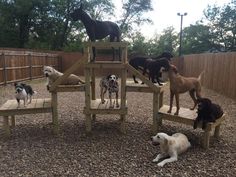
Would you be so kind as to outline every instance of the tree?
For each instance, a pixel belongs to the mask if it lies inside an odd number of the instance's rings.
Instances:
[[[150,23],[152,22],[150,19],[143,16],[144,13],[149,11],[152,10],[151,1],[152,0],[122,0],[123,5],[122,10],[123,8],[123,13],[121,19],[117,22],[119,22],[121,31],[124,37],[130,34],[132,34],[131,33],[135,27],[135,25],[139,26],[143,24],[144,23]]]
[[[151,44],[152,42],[152,46],[150,46],[150,51],[148,52],[152,55],[156,55],[155,56],[160,54],[165,51],[166,51],[170,52],[174,54],[176,51],[177,44],[178,40],[177,41],[178,37],[176,32],[175,32],[173,27],[171,26],[172,27],[167,27],[167,28],[163,30],[162,34],[159,36],[156,35],[153,40],[150,41]]]
[[[236,22],[235,24],[236,18],[236,10],[235,1],[232,1],[232,2],[222,7],[223,8],[215,6],[217,5],[212,6],[208,6],[206,10],[204,10],[205,22],[206,20],[207,24],[210,28],[211,33],[213,34],[214,40],[215,40],[217,44],[223,44],[223,50],[227,51],[230,50],[236,50]]]

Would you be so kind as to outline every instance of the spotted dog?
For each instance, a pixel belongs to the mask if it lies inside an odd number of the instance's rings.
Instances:
[[[107,91],[108,90],[110,102],[110,108],[113,108],[114,106],[112,102],[112,93],[115,93],[116,95],[116,107],[119,107],[118,98],[119,87],[118,82],[118,77],[115,75],[108,75],[107,77],[103,77],[100,82],[100,86],[101,92],[100,91],[101,101],[103,105],[105,102],[104,95]]]

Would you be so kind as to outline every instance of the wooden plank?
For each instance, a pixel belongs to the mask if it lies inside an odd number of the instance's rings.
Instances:
[[[92,63],[85,64],[85,68],[89,68],[104,69],[125,69],[126,66],[120,62],[90,62]]]
[[[126,83],[126,91],[129,92],[140,92],[149,93],[153,93],[153,90],[145,84],[137,84],[130,80],[127,80]],[[165,91],[164,90],[168,85],[167,83],[163,83],[163,86],[159,86],[159,84],[157,83],[153,84],[160,89],[158,90],[161,92]]]
[[[162,105],[164,106],[160,108],[159,113],[160,114],[162,119],[176,122],[185,124],[193,126],[194,120],[197,116],[196,110],[191,110],[186,108],[182,108],[182,106],[179,111],[179,115],[174,115],[174,114],[176,107],[172,107],[174,108],[172,113],[170,114],[166,112],[169,110],[169,106],[165,105]],[[188,112],[188,114],[185,113]]]
[[[57,92],[74,92],[81,91],[85,91],[85,84],[80,84],[82,85],[58,85],[55,90]]]
[[[5,104],[1,106],[0,113],[0,115],[4,116],[16,115],[31,114],[36,113],[51,112],[51,103],[50,98],[46,98],[48,99],[33,99],[32,100],[31,104],[28,104],[27,107],[23,107],[23,105],[21,102],[21,107],[19,108],[17,108],[18,105],[16,100],[8,100]],[[45,100],[47,104],[45,106],[44,104]]]
[[[124,48],[128,46],[128,43],[124,42],[86,42],[83,44],[87,47],[94,47],[98,49],[109,49],[113,47],[116,48],[120,48],[118,47],[123,48]]]

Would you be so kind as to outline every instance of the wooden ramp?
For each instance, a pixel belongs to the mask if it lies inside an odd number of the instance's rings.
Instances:
[[[169,106],[165,105],[163,105],[160,109],[158,113],[160,115],[159,125],[157,126],[160,126],[162,122],[162,120],[166,120],[180,123],[192,126],[193,128],[194,121],[197,116],[196,110],[191,110],[187,108],[180,108],[179,113],[179,115],[174,115],[174,113],[176,109],[176,107],[173,107],[173,113],[170,114],[166,112],[169,110]],[[202,144],[203,147],[207,149],[208,148],[209,148],[210,141],[211,131],[214,131],[214,135],[217,139],[219,137],[220,133],[220,127],[222,123],[225,119],[225,113],[223,116],[219,118],[214,122],[207,123],[207,125],[205,129],[203,130],[204,132]],[[202,123],[201,122],[198,124],[198,128],[200,128],[202,127]]]

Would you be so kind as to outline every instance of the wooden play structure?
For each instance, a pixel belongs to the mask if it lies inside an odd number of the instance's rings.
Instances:
[[[181,108],[179,116],[176,116],[172,114],[167,114],[167,106],[163,104],[163,100],[164,88],[168,85],[159,86],[158,84],[154,84],[134,68],[128,64],[127,57],[127,43],[121,42],[89,42],[85,44],[85,53],[83,57],[75,63],[67,70],[65,71],[63,75],[54,82],[49,89],[52,98],[42,99],[34,99],[31,104],[24,108],[17,109],[17,104],[16,100],[8,100],[5,104],[0,107],[0,116],[4,117],[3,125],[6,135],[10,135],[9,117],[11,117],[12,126],[15,126],[15,115],[30,114],[49,112],[52,112],[53,131],[56,135],[59,129],[58,126],[58,92],[68,92],[85,91],[85,106],[83,112],[85,116],[86,133],[90,133],[92,129],[92,120],[95,119],[97,114],[116,114],[120,115],[120,130],[123,134],[125,131],[125,119],[128,112],[126,94],[128,92],[134,92],[153,93],[153,118],[152,129],[153,135],[159,131],[162,124],[162,120],[167,120],[181,123],[189,125],[193,125],[194,118],[196,118],[196,112]],[[120,86],[119,107],[113,108],[109,108],[109,99],[106,100],[105,104],[101,103],[100,96],[97,96],[95,90],[96,82],[95,71],[98,70],[107,69],[108,68],[114,70],[119,70]],[[113,48],[120,51],[121,57],[119,61],[93,61],[92,50],[93,46],[97,49],[111,49]],[[67,79],[68,76],[83,67],[85,76],[85,84],[79,85],[61,85],[62,82]],[[215,127],[215,136],[218,137],[220,126],[225,117],[224,115],[214,123],[207,124],[207,128],[204,132],[203,143],[203,147],[208,148],[209,146],[210,133]],[[142,85],[133,83],[133,81],[127,81],[127,71],[131,74],[136,76],[145,83]]]

